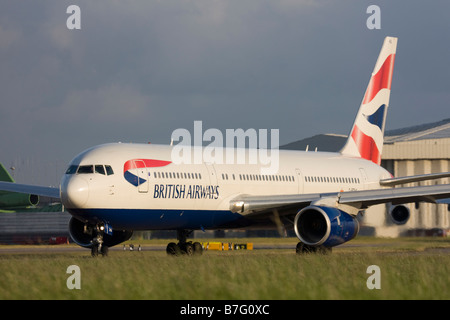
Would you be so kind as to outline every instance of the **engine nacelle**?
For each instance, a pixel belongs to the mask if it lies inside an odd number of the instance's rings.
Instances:
[[[31,205],[36,206],[39,202],[39,196],[37,195],[27,194],[8,192],[7,193],[0,195],[0,207],[3,209],[11,209],[30,206]]]
[[[94,236],[92,232],[91,232],[85,227],[85,223],[73,217],[72,217],[69,223],[69,231],[70,235],[74,242],[83,247],[90,248],[92,245],[92,240]],[[112,236],[105,233],[103,236],[103,244],[108,247],[111,247],[130,239],[133,233],[132,231],[122,230],[123,231],[113,230],[113,234]]]
[[[402,225],[406,224],[410,217],[410,211],[408,207],[404,205],[397,205],[395,206],[391,206],[389,210],[389,215],[391,219],[394,223],[398,225]]]
[[[320,206],[308,206],[297,213],[294,222],[294,226],[295,232],[300,241],[307,245],[314,246],[319,246],[332,247],[346,242],[354,238],[357,234],[359,230],[359,224],[355,217],[352,216],[343,211],[336,208]]]

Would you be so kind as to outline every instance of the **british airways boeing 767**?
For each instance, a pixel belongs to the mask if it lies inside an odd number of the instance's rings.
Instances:
[[[438,199],[450,197],[450,185],[392,188],[398,184],[450,176],[446,173],[396,178],[380,166],[386,116],[388,108],[397,42],[397,38],[386,37],[346,144],[339,153],[291,151],[279,150],[278,171],[274,174],[263,174],[262,164],[223,164],[203,162],[191,164],[187,163],[175,164],[172,158],[173,147],[164,145],[112,143],[93,147],[77,155],[71,162],[61,181],[60,188],[50,188],[12,184],[5,182],[0,183],[0,189],[60,198],[66,209],[72,216],[69,226],[71,237],[80,246],[91,248],[93,255],[106,254],[110,246],[116,245],[130,238],[134,230],[177,230],[179,243],[171,243],[166,247],[169,254],[183,252],[188,254],[201,253],[201,245],[186,240],[193,230],[241,228],[266,228],[282,224],[285,228],[293,228],[298,238],[297,253],[328,250],[355,237],[360,229],[356,215],[373,204],[393,203],[390,212],[392,220],[401,225],[409,219],[409,211],[403,203],[422,201],[434,202]]]

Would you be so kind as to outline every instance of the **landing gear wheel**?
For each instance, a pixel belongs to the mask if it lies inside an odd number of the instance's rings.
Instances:
[[[179,241],[178,244],[172,242],[168,244],[166,250],[167,254],[175,256],[183,254],[190,256],[195,255],[202,255],[203,251],[202,245],[198,242],[192,243],[192,241],[187,242],[187,236],[193,231],[185,230],[177,230],[177,237]]]
[[[92,257],[96,257],[100,254],[104,257],[108,256],[109,250],[109,249],[107,246],[103,245],[101,247],[98,245],[93,245],[91,248],[91,255]]]
[[[109,250],[110,249],[106,246],[104,245],[102,246],[100,251],[103,257],[104,257],[108,256]]]
[[[203,253],[203,249],[202,245],[198,242],[194,242],[193,244],[194,250],[194,255],[202,255]]]
[[[189,242],[184,245],[184,248],[182,248],[182,252],[188,255],[188,256],[192,256],[194,253],[194,247],[192,243],[193,242]]]
[[[330,247],[321,246],[317,247],[317,253],[325,255],[333,253],[332,252],[332,248]]]
[[[91,247],[91,256],[93,257],[97,257],[99,252],[98,251],[98,247],[99,246],[95,245]]]
[[[169,255],[173,255],[174,256],[179,255],[181,254],[181,250],[179,246],[175,243],[171,242],[173,243],[169,243],[166,249],[166,253]]]
[[[301,242],[299,242],[296,247],[296,253],[301,255],[304,254],[312,253],[316,252],[316,247],[315,247],[308,245],[305,244]]]
[[[296,253],[300,255],[304,254],[313,253],[324,254],[329,254],[332,252],[332,248],[331,247],[319,246],[314,247],[314,246],[307,245],[301,242],[299,242],[296,247]]]

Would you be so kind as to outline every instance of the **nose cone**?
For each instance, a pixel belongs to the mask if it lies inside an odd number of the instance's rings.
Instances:
[[[72,176],[63,182],[61,188],[61,198],[63,203],[65,207],[70,208],[81,208],[87,202],[89,195],[89,190],[87,181],[82,178],[78,176]]]

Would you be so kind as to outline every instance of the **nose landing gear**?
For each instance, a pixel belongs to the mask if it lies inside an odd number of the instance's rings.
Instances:
[[[92,257],[96,257],[100,254],[104,257],[108,255],[108,248],[104,243],[103,239],[104,233],[104,226],[102,225],[97,225],[92,228],[92,233],[93,237],[91,241],[92,244],[91,249],[91,253]]]
[[[203,249],[200,243],[191,241],[187,242],[187,238],[192,232],[192,230],[185,230],[177,230],[177,236],[178,244],[172,242],[167,245],[166,251],[168,255],[178,255],[185,254],[190,256],[195,255],[202,255]]]

